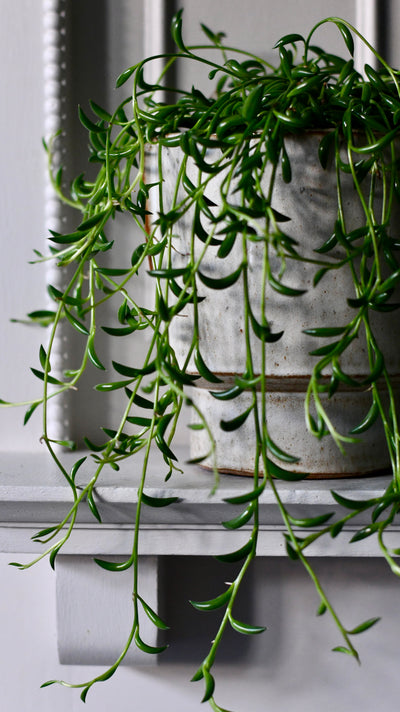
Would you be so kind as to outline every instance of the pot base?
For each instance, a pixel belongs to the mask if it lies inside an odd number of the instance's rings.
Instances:
[[[343,443],[344,455],[330,436],[318,439],[307,431],[304,414],[304,392],[281,392],[266,393],[266,407],[269,435],[275,445],[288,455],[293,461],[278,460],[271,454],[271,458],[281,467],[294,473],[303,473],[313,479],[370,476],[385,474],[391,471],[382,426],[378,421],[365,433],[358,436],[355,443]],[[231,431],[220,428],[220,422],[232,420],[251,407],[252,393],[244,392],[234,400],[222,401],[214,398],[208,390],[195,387],[192,392],[192,400],[204,417],[216,440],[214,460],[209,456],[200,463],[204,468],[213,469],[213,463],[221,473],[252,476],[255,468],[256,439],[254,423],[251,413],[240,427]],[[325,403],[331,422],[340,424],[340,433],[345,436],[361,421],[370,408],[371,393],[366,390],[358,393],[350,391],[337,392]],[[191,435],[191,458],[200,458],[211,449],[206,429],[193,429]],[[258,398],[258,412],[261,413],[261,394]]]
[[[377,471],[354,473],[334,473],[336,472],[328,473],[329,472],[307,474],[304,480],[325,480],[348,479],[355,479],[368,477],[387,476],[391,475],[391,470],[389,468],[385,468]],[[237,477],[254,477],[254,471],[239,470],[222,468],[218,468],[218,473],[224,475],[231,475]],[[199,467],[203,470],[208,472],[208,473],[213,471],[210,466],[200,464]],[[259,476],[262,477],[262,472]]]

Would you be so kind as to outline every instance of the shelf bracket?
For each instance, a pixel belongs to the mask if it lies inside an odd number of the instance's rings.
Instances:
[[[116,661],[124,647],[130,632],[129,621],[133,619],[132,586],[133,568],[116,573],[108,571],[97,565],[91,557],[82,555],[58,555],[56,564],[57,627],[59,660],[61,664],[88,665],[111,665]],[[158,556],[141,556],[139,564],[140,572],[141,596],[154,610],[158,610]],[[158,644],[158,630],[141,610],[140,620],[140,636],[149,645],[154,646]],[[153,665],[157,662],[157,656],[145,654],[132,643],[123,663]],[[119,560],[114,557],[107,557],[108,560]]]

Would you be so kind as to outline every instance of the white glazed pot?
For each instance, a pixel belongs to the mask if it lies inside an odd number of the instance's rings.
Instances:
[[[304,398],[311,371],[317,360],[308,353],[323,343],[303,333],[303,329],[324,326],[344,326],[355,314],[348,305],[347,298],[356,296],[349,270],[330,270],[314,289],[313,282],[316,266],[301,262],[289,261],[282,281],[290,287],[308,290],[302,297],[295,299],[267,290],[267,314],[272,331],[285,331],[280,340],[267,346],[267,416],[270,435],[279,446],[299,458],[298,464],[284,466],[295,471],[304,471],[315,477],[346,476],[383,472],[389,465],[382,427],[377,422],[357,444],[346,444],[346,457],[328,436],[318,440],[307,431],[304,415]],[[221,471],[252,475],[254,470],[255,444],[254,428],[250,417],[237,431],[225,432],[218,427],[221,420],[229,420],[244,411],[250,403],[251,394],[244,392],[236,400],[218,401],[208,391],[232,386],[236,375],[245,372],[245,351],[242,282],[241,278],[228,290],[213,290],[201,285],[201,293],[205,298],[199,305],[200,331],[200,350],[209,369],[224,379],[218,387],[199,380],[191,396],[205,416],[216,439],[217,465]],[[292,168],[292,181],[287,185],[277,173],[272,207],[291,219],[281,228],[299,242],[301,255],[318,258],[314,250],[322,245],[333,231],[337,215],[336,170],[322,169],[317,156],[321,133],[311,132],[306,135],[286,138],[285,145]],[[370,391],[346,387],[338,390],[326,405],[330,418],[338,430],[345,435],[363,419],[371,405]],[[389,371],[394,376],[400,372],[398,348],[394,336],[398,330],[398,313],[374,313],[372,325]],[[203,273],[215,278],[231,274],[241,262],[241,245],[239,239],[228,257],[222,260],[217,257],[217,247],[209,248],[200,268]],[[183,157],[179,148],[163,148],[164,212],[173,206],[176,178]],[[249,279],[252,310],[258,319],[261,294],[261,243],[249,243]],[[190,307],[176,319],[171,330],[175,350],[180,363],[184,362],[192,336],[193,322]],[[340,363],[349,376],[361,378],[369,373],[366,344],[359,337]],[[348,231],[365,224],[351,176],[343,176],[344,212]],[[190,221],[187,216],[178,224],[174,266],[184,266],[190,243]],[[206,431],[194,430],[191,436],[191,457],[200,457],[210,448]],[[214,204],[218,202],[221,177],[215,177],[208,184],[206,195]],[[150,146],[148,164],[151,182],[156,179],[157,146]],[[257,339],[253,334],[254,371],[261,372],[261,350]],[[149,208],[156,215],[159,206],[154,192]],[[194,184],[199,170],[192,166],[192,177]],[[264,191],[270,179],[267,174]],[[196,370],[192,362],[190,370]]]

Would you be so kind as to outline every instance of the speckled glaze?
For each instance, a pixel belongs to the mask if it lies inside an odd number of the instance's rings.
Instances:
[[[279,446],[299,458],[299,464],[289,465],[291,470],[308,472],[313,477],[346,476],[377,473],[388,467],[383,431],[380,425],[374,425],[357,444],[346,444],[346,457],[328,437],[318,440],[307,431],[304,415],[304,395],[315,360],[308,352],[322,345],[321,341],[304,334],[303,328],[345,325],[355,315],[346,300],[355,295],[350,270],[332,270],[313,288],[314,265],[288,260],[283,282],[291,287],[307,290],[303,297],[292,299],[267,288],[267,314],[272,331],[285,331],[279,342],[267,345],[267,412],[269,432]],[[292,182],[286,185],[277,172],[272,207],[291,219],[283,224],[281,229],[299,242],[298,250],[304,256],[318,258],[314,250],[322,245],[332,233],[337,216],[337,192],[335,170],[322,170],[317,157],[321,134],[315,133],[286,139],[285,144],[292,168]],[[233,383],[234,375],[244,373],[246,360],[242,284],[241,278],[228,290],[212,290],[202,285],[201,293],[205,298],[199,305],[201,353],[209,369],[223,377],[223,383],[210,389],[224,388]],[[217,442],[217,466],[222,471],[252,475],[254,468],[255,436],[251,418],[231,434],[219,428],[220,419],[229,420],[245,410],[250,401],[250,394],[244,392],[237,400],[219,401],[209,394],[210,385],[200,380],[191,395],[206,417]],[[361,421],[369,410],[371,399],[368,390],[346,388],[335,393],[327,405],[329,415],[340,432],[346,434]],[[394,312],[386,314],[375,313],[370,320],[390,373],[400,374],[398,345],[392,335],[399,334],[399,315]],[[241,262],[241,241],[237,240],[234,249],[224,261],[217,257],[217,247],[209,247],[201,267],[202,272],[213,278],[231,274]],[[259,319],[262,277],[262,243],[248,243],[250,298],[254,316]],[[176,176],[181,162],[180,148],[163,148],[164,211],[172,207]],[[171,332],[178,360],[183,363],[191,341],[193,324],[190,307],[174,321]],[[345,175],[342,182],[344,212],[348,232],[365,223],[350,175]],[[353,344],[340,363],[348,375],[361,377],[369,373],[366,345],[361,336]],[[178,226],[174,261],[177,266],[185,265],[190,243],[189,218],[185,217]],[[210,448],[205,431],[195,430],[191,436],[191,455],[198,458]],[[261,343],[252,334],[253,363],[255,372],[261,372]],[[221,176],[210,181],[205,195],[218,204]],[[158,149],[149,147],[149,166],[154,172],[156,163],[151,157]],[[157,201],[154,197],[150,203],[151,211],[158,212]],[[267,192],[270,178],[266,173],[263,188]],[[193,167],[192,180],[196,180],[197,170]],[[330,252],[328,259],[335,262],[335,255]],[[398,230],[399,215],[393,223]],[[376,209],[379,216],[379,194]]]

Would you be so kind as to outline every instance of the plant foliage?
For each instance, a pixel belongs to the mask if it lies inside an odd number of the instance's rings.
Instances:
[[[354,541],[376,534],[384,556],[397,576],[400,572],[394,553],[385,545],[385,532],[397,515],[400,501],[400,445],[394,387],[370,315],[376,311],[383,317],[400,306],[393,297],[400,281],[399,238],[391,234],[390,217],[400,198],[399,168],[395,142],[399,133],[400,107],[399,75],[380,59],[380,70],[365,66],[365,79],[353,66],[353,35],[359,33],[343,20],[331,17],[315,26],[307,37],[289,34],[276,43],[276,67],[249,53],[224,46],[223,35],[204,26],[205,46],[187,47],[182,36],[182,12],[176,13],[171,26],[177,52],[165,55],[165,70],[156,85],[145,79],[149,58],[123,72],[116,82],[133,90],[112,114],[92,101],[90,113],[79,107],[79,118],[88,133],[91,163],[97,168],[94,180],[79,174],[65,194],[62,171],[52,171],[52,139],[46,145],[55,192],[80,214],[70,234],[50,233],[49,255],[38,259],[54,261],[69,277],[64,290],[48,285],[54,309],[31,312],[28,318],[49,328],[48,342],[39,353],[40,369],[31,369],[41,383],[42,395],[28,405],[25,421],[41,406],[43,417],[43,442],[72,491],[73,503],[60,524],[38,532],[36,539],[46,543],[51,566],[71,534],[80,507],[87,503],[96,519],[101,519],[93,494],[105,468],[118,469],[121,462],[139,455],[142,468],[131,556],[118,564],[97,560],[98,565],[113,570],[134,569],[133,624],[124,650],[111,669],[80,686],[83,700],[94,683],[111,677],[132,643],[151,655],[162,651],[145,643],[140,636],[139,613],[141,609],[159,629],[167,627],[140,595],[138,546],[142,507],[164,507],[177,502],[175,497],[154,498],[145,493],[147,469],[153,447],[161,451],[168,481],[180,467],[173,443],[184,402],[196,410],[197,426],[209,435],[209,458],[214,459],[215,435],[189,394],[200,375],[218,400],[234,400],[244,392],[251,395],[250,405],[233,418],[220,422],[223,432],[239,431],[243,423],[252,418],[255,432],[256,464],[250,490],[227,501],[226,529],[247,527],[248,539],[240,549],[217,558],[240,564],[236,579],[211,600],[192,603],[200,611],[222,610],[222,618],[210,649],[193,679],[204,681],[204,699],[215,709],[213,666],[224,630],[230,626],[241,635],[259,634],[265,629],[234,618],[234,605],[241,583],[256,553],[259,530],[259,502],[266,487],[273,491],[285,526],[288,556],[303,563],[319,594],[319,613],[330,612],[343,641],[336,649],[359,658],[351,637],[373,626],[375,618],[347,630],[339,618],[307,557],[307,548],[325,534],[334,537],[361,512],[371,511],[371,522],[357,531]],[[286,264],[306,261],[315,266],[314,286],[333,270],[349,270],[355,290],[348,300],[352,318],[345,324],[309,325],[305,333],[315,339],[314,364],[305,399],[305,415],[308,428],[316,438],[332,437],[341,450],[381,419],[393,477],[380,498],[358,502],[333,492],[341,514],[295,519],[279,497],[279,480],[302,480],[306,475],[290,469],[296,458],[275,444],[268,430],[267,369],[269,346],[283,337],[286,325],[269,323],[267,289],[291,299],[301,299],[304,291],[285,282]],[[287,184],[293,179],[287,140],[314,129],[323,130],[318,157],[323,168],[334,165],[337,176],[337,219],[325,241],[310,258],[290,236],[290,220],[274,208],[274,185],[278,173]],[[86,439],[88,452],[67,471],[57,446],[73,446],[53,439],[48,415],[49,401],[75,389],[89,365],[100,372],[96,389],[107,399],[109,392],[120,392],[121,417],[112,430],[104,427],[104,441],[97,445]],[[242,374],[230,388],[221,387],[221,378],[207,366],[199,336],[203,289],[226,290],[241,283],[246,357]],[[339,433],[329,418],[324,398],[343,386],[370,392],[370,410],[351,433]],[[144,340],[147,349],[143,362],[113,363],[113,376],[107,376],[97,344],[100,328],[109,339]],[[78,333],[83,347],[80,366],[64,375],[52,374],[53,350],[61,323]],[[130,262],[116,267],[110,261],[115,245],[108,235],[110,225],[123,214],[138,228],[142,239],[132,246]],[[213,89],[206,95],[196,87],[189,90],[162,86],[168,70],[176,62],[193,63],[208,76]],[[254,242],[261,245],[263,289],[257,317],[249,299],[249,249]],[[175,322],[188,304],[193,312],[192,334],[183,365],[178,359],[170,336]],[[367,344],[370,373],[358,380],[346,372],[342,355],[362,336]],[[313,44],[315,31],[324,23],[334,24],[343,37],[348,60],[328,53]],[[350,174],[365,219],[349,232],[343,210],[342,177]],[[173,148],[182,152],[173,201],[164,196],[163,150]],[[239,266],[223,277],[208,275],[203,265],[210,248],[222,264],[234,247],[242,254]],[[133,286],[138,275],[144,275],[153,296],[152,305],[137,300]],[[185,219],[190,238],[187,253],[176,262],[176,237]],[[154,182],[146,178],[149,145],[159,160]],[[90,479],[78,487],[75,478],[84,461],[92,467]],[[103,324],[100,308],[105,302],[114,306],[115,322]],[[209,184],[220,178],[219,205],[206,198]],[[373,210],[377,182],[384,183],[380,215]],[[254,336],[263,367],[260,374],[254,371]],[[260,187],[266,170],[271,175],[268,192]],[[244,508],[240,514],[229,515],[230,504]],[[196,182],[188,166],[197,167]],[[194,358],[197,374],[189,366]]]

